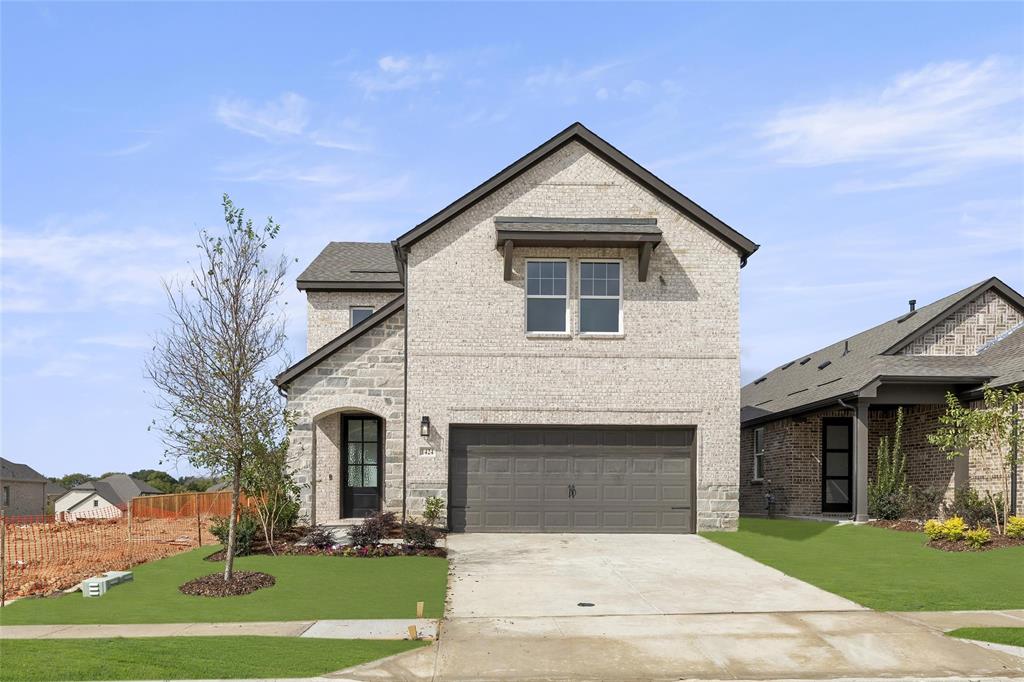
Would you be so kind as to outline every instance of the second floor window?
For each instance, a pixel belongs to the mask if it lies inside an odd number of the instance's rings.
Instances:
[[[621,264],[617,262],[596,262],[581,261],[580,266],[580,310],[579,329],[580,333],[621,333]]]
[[[567,278],[568,261],[550,260],[527,261],[526,288],[527,299],[526,304],[526,333],[568,333]]]
[[[372,307],[357,306],[350,309],[351,313],[351,320],[350,327],[356,325],[367,318],[372,315],[374,311]]]

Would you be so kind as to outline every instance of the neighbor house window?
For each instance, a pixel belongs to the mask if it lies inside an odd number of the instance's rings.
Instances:
[[[580,311],[579,330],[581,334],[594,333],[622,333],[621,316],[621,262],[583,261],[580,264]]]
[[[358,306],[350,308],[350,312],[351,322],[350,327],[356,325],[372,315],[375,310],[371,307]]]
[[[93,507],[98,507],[98,500],[93,500]]]
[[[526,333],[568,333],[567,279],[568,261],[544,260],[542,261],[527,261],[526,288],[527,299],[526,306]]]
[[[764,427],[759,427],[754,429],[754,467],[753,476],[754,480],[762,480],[764,477],[764,454],[765,448]]]
[[[3,486],[2,492],[3,504],[5,506],[9,506],[11,503],[11,497],[10,486]]]

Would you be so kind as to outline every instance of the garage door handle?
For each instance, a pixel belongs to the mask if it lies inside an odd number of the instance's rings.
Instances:
[[[677,507],[671,507],[671,510],[684,510],[689,509],[689,507],[681,506]]]
[[[576,496],[576,492],[575,485],[571,483],[568,487],[568,494],[570,498],[574,498]]]

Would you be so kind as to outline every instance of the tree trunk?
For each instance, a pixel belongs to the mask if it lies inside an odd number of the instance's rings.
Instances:
[[[241,465],[240,461],[236,461],[234,468],[232,482],[232,489],[231,508],[229,520],[229,524],[228,545],[226,549],[224,576],[224,581],[230,582],[233,576],[233,566],[235,555],[235,551],[237,524],[239,508]]]

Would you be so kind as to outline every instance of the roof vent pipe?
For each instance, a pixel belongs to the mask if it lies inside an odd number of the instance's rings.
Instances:
[[[842,355],[844,356],[850,352],[849,347],[849,343],[848,339],[844,341],[844,349]]]
[[[911,299],[907,302],[909,303],[909,311],[913,313],[916,309],[916,299]]]

